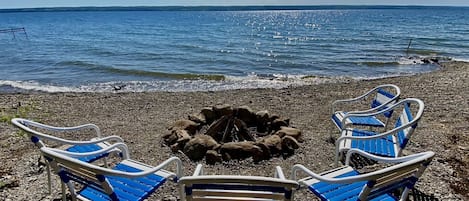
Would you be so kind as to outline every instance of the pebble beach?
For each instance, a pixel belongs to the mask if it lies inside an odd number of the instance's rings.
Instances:
[[[185,175],[190,175],[197,164],[205,161],[191,162],[183,153],[173,153],[170,148],[163,143],[161,137],[168,132],[168,127],[173,122],[198,112],[204,107],[220,104],[239,106],[245,105],[255,110],[264,110],[289,118],[291,126],[299,129],[303,132],[304,141],[294,155],[285,159],[281,157],[255,163],[251,159],[204,166],[207,173],[273,176],[276,166],[282,167],[286,175],[290,174],[291,167],[298,162],[318,173],[332,168],[334,163],[334,145],[326,141],[333,126],[330,117],[330,105],[334,100],[355,97],[380,84],[394,84],[400,87],[402,92],[401,98],[413,97],[423,100],[425,104],[425,112],[406,149],[405,154],[432,151],[437,154],[429,167],[417,184],[416,188],[419,196],[439,200],[469,200],[469,127],[467,123],[469,119],[469,63],[452,61],[441,64],[439,70],[414,75],[370,80],[348,80],[337,83],[328,83],[279,89],[248,89],[208,92],[152,92],[130,93],[43,93],[37,92],[0,94],[0,108],[2,119],[0,126],[0,200],[52,200],[61,198],[59,181],[57,177],[53,177],[53,192],[49,196],[47,186],[47,174],[39,152],[29,140],[27,136],[8,122],[9,118],[15,115],[56,126],[72,126],[88,123],[93,123],[99,126],[104,136],[119,135],[124,139],[130,150],[131,158],[154,166],[172,156],[179,156],[183,161]],[[148,199],[151,200],[175,200],[179,197],[174,183],[168,182]],[[295,193],[295,200],[313,200],[318,198],[304,188]],[[90,139],[92,135],[85,134],[67,137],[77,139]],[[417,200],[411,195],[410,199]]]

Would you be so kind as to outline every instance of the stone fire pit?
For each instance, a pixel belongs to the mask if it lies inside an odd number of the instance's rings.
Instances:
[[[255,112],[247,106],[235,107],[228,105],[218,105],[216,106],[203,108],[200,113],[191,115],[186,119],[176,120],[169,128],[169,132],[163,136],[164,142],[175,152],[181,151],[185,154],[192,160],[197,161],[205,158],[208,164],[213,164],[219,162],[235,159],[244,159],[252,157],[255,162],[263,160],[267,160],[273,157],[282,156],[286,157],[292,155],[295,149],[299,149],[299,142],[303,142],[300,130],[289,126],[290,120],[281,117],[277,115],[271,115],[267,110]]]

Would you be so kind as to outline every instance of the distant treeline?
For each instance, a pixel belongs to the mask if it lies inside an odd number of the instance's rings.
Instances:
[[[152,6],[116,7],[61,7],[39,8],[26,8],[4,9],[0,9],[0,12],[53,12],[76,11],[246,11],[279,10],[325,10],[348,9],[422,9],[445,8],[441,6],[361,6],[339,5],[323,5],[319,6]],[[453,7],[446,7],[449,8],[455,8]]]

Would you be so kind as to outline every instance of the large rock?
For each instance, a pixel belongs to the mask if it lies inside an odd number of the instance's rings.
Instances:
[[[269,113],[267,110],[262,110],[264,111],[258,111],[256,114],[257,131],[261,133],[263,133],[267,132],[268,128],[269,127],[267,127],[270,122]]]
[[[214,111],[218,118],[222,116],[229,116],[233,114],[233,109],[230,105],[226,104],[221,104],[223,105],[217,105],[213,107],[213,111]]]
[[[166,144],[171,145],[175,143],[176,143],[176,142],[178,138],[175,132],[172,131],[168,133],[163,135],[162,137],[165,143]]]
[[[286,135],[282,139],[282,150],[284,155],[287,156],[293,155],[295,150],[299,148],[299,144],[298,142],[294,137]]]
[[[206,161],[207,164],[211,164],[212,165],[217,163],[221,163],[222,161],[222,157],[220,153],[219,153],[215,150],[208,150],[205,157]]]
[[[289,121],[291,120],[287,119],[278,118],[274,119],[271,123],[271,130],[276,131],[280,130],[282,126],[283,127],[288,127],[289,125]]]
[[[256,143],[255,145],[261,148],[262,151],[260,152],[255,152],[252,157],[254,162],[258,162],[264,160],[269,160],[272,156],[270,150],[268,146],[262,143]]]
[[[205,144],[209,150],[217,150],[221,145],[210,136],[206,135],[197,135],[198,138],[203,139],[203,140],[205,143]]]
[[[263,151],[260,147],[255,145],[255,142],[247,141],[243,141],[245,142],[231,142],[223,144],[220,149],[220,152],[223,158],[223,160],[242,159],[248,158],[252,156],[253,155],[259,155],[259,153]]]
[[[198,128],[199,124],[195,123],[194,121],[182,119],[183,120],[178,120],[173,123],[173,125],[168,129],[171,130],[186,130],[190,133],[188,134],[194,135],[196,132]]]
[[[207,121],[205,115],[203,113],[199,113],[197,114],[193,114],[188,116],[188,119],[196,123],[203,125],[207,124]]]
[[[180,143],[180,145],[184,146],[185,143],[190,140],[191,137],[190,136],[187,130],[172,130],[170,134],[164,135],[163,138],[166,144],[171,145],[176,143]]]
[[[217,149],[219,146],[219,144],[209,136],[205,135],[195,135],[192,139],[188,141],[184,147],[183,151],[191,160],[196,161],[200,160],[204,158],[208,150]]]
[[[282,143],[281,145],[282,140],[281,140],[280,136],[276,135],[270,135],[260,139],[257,143],[261,143],[265,145],[265,146],[269,148],[270,152],[272,155],[276,155],[280,153],[282,149]]]
[[[301,130],[295,128],[287,127],[281,127],[280,130],[275,133],[275,135],[277,135],[282,138],[285,136],[290,136],[294,138],[299,142],[303,142]]]
[[[264,110],[256,112],[256,119],[258,123],[266,123],[270,121],[269,112],[267,110]]]
[[[201,116],[202,114],[205,118],[206,122],[206,124],[211,124],[217,117],[212,107],[203,107],[201,111]]]
[[[238,119],[242,120],[244,122],[249,126],[254,126],[256,123],[256,115],[250,107],[246,106],[241,106],[237,108],[236,107],[235,111]]]

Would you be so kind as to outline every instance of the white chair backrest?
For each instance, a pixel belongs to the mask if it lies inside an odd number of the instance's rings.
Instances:
[[[371,108],[376,108],[382,106],[381,109],[385,109],[391,106],[396,103],[399,99],[400,93],[400,91],[398,87],[394,85],[390,85],[388,88],[393,87],[396,92],[395,91],[396,94],[391,93],[393,92],[388,91],[383,88],[378,88],[376,93],[376,97],[373,100],[371,104]],[[386,116],[385,117],[389,118],[393,115],[393,110],[390,110],[382,115]]]
[[[180,187],[182,188],[181,195],[182,200],[194,201],[199,200],[208,200],[206,201],[216,200],[293,200],[293,191],[299,188],[299,183],[295,181],[286,179],[280,167],[276,166],[276,177],[247,176],[237,175],[203,175],[202,165],[200,163],[192,176],[182,177],[179,181]]]
[[[404,149],[408,142],[411,136],[417,127],[418,123],[422,116],[424,111],[424,104],[421,100],[413,98],[409,98],[401,101],[398,104],[402,106],[402,109],[400,114],[396,120],[394,129],[396,130],[395,138],[395,142],[399,144],[399,155],[403,148]]]
[[[187,201],[198,200],[260,200],[264,199],[275,200],[292,200],[293,194],[293,190],[298,188],[298,182],[275,178],[252,176],[215,175],[209,175],[207,176],[194,176],[184,177],[179,181],[184,187],[185,194],[183,195]]]
[[[319,185],[324,191],[327,187],[336,188],[343,188],[337,191],[334,191],[335,195],[319,195],[326,197],[335,196],[339,193],[344,193],[340,195],[345,198],[349,197],[360,196],[357,200],[370,200],[379,196],[396,192],[396,190],[401,190],[400,200],[406,200],[408,194],[423,173],[434,157],[435,153],[430,151],[397,158],[382,157],[371,154],[359,149],[350,149],[347,153],[345,166],[327,171],[322,174],[315,173],[300,164],[293,165],[291,178],[297,181],[297,175],[300,171],[306,173],[308,177],[298,180],[302,185],[319,190],[313,185]],[[367,158],[390,165],[384,168],[365,173],[359,173],[349,165],[353,154],[359,154]],[[354,189],[361,189],[358,196]],[[337,185],[339,184],[349,184],[347,185]]]
[[[396,190],[401,188],[405,189],[401,192],[400,199],[404,201],[407,197],[410,189],[412,189],[431,161],[434,156],[434,152],[429,151],[415,154],[409,156],[397,158],[391,158],[388,160],[396,164],[395,165],[379,170],[358,176],[363,178],[361,179],[367,182],[359,196],[359,200],[368,200],[387,193],[392,193]],[[370,154],[364,153],[362,151],[351,149],[347,154],[346,164],[349,164],[351,154],[359,152],[363,155],[368,155],[371,159]]]

